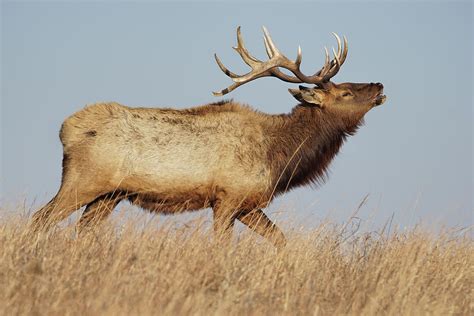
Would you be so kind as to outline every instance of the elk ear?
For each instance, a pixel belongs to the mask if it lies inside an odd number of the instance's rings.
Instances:
[[[308,88],[303,86],[299,86],[299,89],[288,89],[290,93],[291,94],[300,102],[310,104],[312,104],[322,108],[324,106],[323,102],[324,98],[324,94],[325,92],[323,90],[319,89]]]

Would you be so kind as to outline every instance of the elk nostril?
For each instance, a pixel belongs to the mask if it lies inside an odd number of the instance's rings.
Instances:
[[[382,83],[376,83],[376,84],[379,88],[383,88],[384,87]]]

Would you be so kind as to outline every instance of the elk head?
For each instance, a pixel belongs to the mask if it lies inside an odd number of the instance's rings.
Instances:
[[[263,27],[264,35],[264,43],[269,60],[261,61],[251,55],[245,47],[239,26],[237,30],[237,47],[234,47],[244,61],[253,70],[243,75],[238,75],[227,69],[215,54],[215,59],[221,70],[235,82],[233,84],[219,92],[212,92],[216,96],[221,96],[230,92],[240,86],[253,80],[263,77],[276,77],[286,82],[315,84],[310,88],[299,85],[299,89],[289,89],[290,93],[304,106],[342,113],[363,115],[373,107],[382,104],[386,98],[383,94],[383,85],[379,83],[345,83],[337,84],[330,81],[338,72],[346,58],[348,50],[347,40],[344,36],[343,45],[339,36],[333,33],[337,40],[338,46],[337,52],[333,49],[334,58],[330,59],[328,51],[325,47],[326,58],[324,66],[314,74],[309,76],[302,73],[300,69],[302,58],[301,48],[299,46],[296,61],[291,61],[278,50],[265,27]],[[283,73],[280,68],[290,71],[293,75]]]

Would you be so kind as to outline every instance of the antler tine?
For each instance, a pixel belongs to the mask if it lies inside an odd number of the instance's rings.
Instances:
[[[336,63],[339,67],[340,65],[340,55],[336,55],[336,53],[334,49],[333,48],[333,53],[335,57]]]
[[[232,72],[224,66],[217,55],[218,54],[214,54],[215,59],[220,69],[228,76],[232,78],[234,78],[238,77],[238,75]]]
[[[244,45],[244,42],[243,37],[241,33],[240,26],[239,27],[237,33],[238,42],[244,54],[252,61],[256,63],[261,63],[261,61],[255,57],[250,54],[250,53]]]
[[[300,66],[302,59],[302,50],[300,46],[298,46],[297,57],[295,61],[295,65],[296,63],[299,67]]]
[[[347,39],[344,35],[343,37],[344,47],[342,54],[342,57],[340,59],[341,63],[341,67],[344,62],[347,56],[348,50],[348,44]]]
[[[340,57],[341,51],[341,40],[337,33],[333,33],[335,32],[331,33],[335,36],[337,41],[338,47],[337,53],[338,57]]]
[[[218,92],[212,92],[214,96],[222,96],[232,91],[238,87],[244,84],[259,78],[267,76],[272,76],[272,74],[268,72],[262,72],[264,73],[257,74],[250,78],[250,79],[240,82],[235,82],[234,78],[234,83],[226,88]],[[282,77],[282,80],[295,83],[301,83],[301,81],[296,82],[292,81],[292,77],[285,74],[281,73]],[[286,80],[284,78],[284,77],[288,77],[290,79]],[[242,77],[241,75],[239,78]]]
[[[340,67],[340,62],[338,54],[335,53],[337,52],[333,49],[335,48],[332,49],[334,55],[335,63],[335,68],[339,69]]]
[[[241,33],[241,29],[240,25],[237,29],[237,47],[233,47],[239,54],[247,65],[251,66],[251,67],[257,63],[258,63],[262,62],[256,58],[252,56],[246,48],[244,44],[243,38]]]
[[[243,84],[241,83],[233,83],[233,84],[226,88],[220,91],[216,92],[212,92],[214,96],[222,96],[232,91],[241,85]]]
[[[263,37],[264,41],[265,49],[267,54],[269,58],[272,58],[274,55],[265,36]]]
[[[281,54],[274,43],[268,31],[265,26],[263,26],[264,38],[265,45],[269,47],[271,51],[272,54],[273,55],[268,57],[272,57],[275,55],[281,55]]]

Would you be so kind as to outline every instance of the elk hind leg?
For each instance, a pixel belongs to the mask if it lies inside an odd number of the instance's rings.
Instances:
[[[90,202],[94,200],[97,196],[96,192],[85,191],[85,192],[78,189],[72,190],[65,190],[61,188],[57,195],[49,202],[33,215],[33,227],[35,230],[43,228],[47,229],[66,218],[75,211]]]
[[[63,167],[63,177],[60,189],[54,198],[33,215],[32,224],[34,230],[47,229],[66,218],[76,210],[93,201],[104,193],[103,189],[94,184],[94,177],[89,173],[81,172],[83,173],[74,172],[68,168]]]

